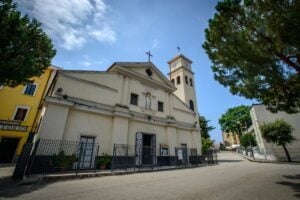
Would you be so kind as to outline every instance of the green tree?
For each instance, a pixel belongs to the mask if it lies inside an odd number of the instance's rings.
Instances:
[[[209,138],[203,138],[201,139],[202,145],[202,154],[206,154],[208,149],[213,146],[214,141]]]
[[[203,116],[199,116],[199,122],[201,130],[200,129],[201,136],[202,150],[202,154],[206,154],[206,153],[209,148],[213,146],[214,141],[210,139],[209,131],[210,133],[210,131],[215,129],[215,127],[209,125],[210,120],[208,120]]]
[[[225,150],[225,146],[221,141],[220,144],[220,150]]]
[[[244,148],[252,147],[257,145],[255,138],[251,133],[245,133],[247,134],[243,134],[240,139],[240,142],[241,146],[246,147]]]
[[[240,106],[234,107],[229,109],[223,114],[219,120],[219,124],[220,124],[222,131],[226,132],[227,133],[232,133],[235,140],[236,138],[236,134],[240,137],[242,134],[242,129],[246,130],[252,123],[250,113],[250,107],[248,106],[242,105]]]
[[[215,129],[215,127],[211,126],[208,124],[210,121],[211,120],[207,120],[204,116],[199,116],[199,122],[201,130],[200,129],[201,137],[206,139],[209,138],[210,138],[209,131],[210,133],[210,131]]]
[[[0,84],[12,87],[29,82],[31,77],[36,76],[40,76],[43,72],[51,63],[51,59],[55,56],[56,52],[50,40],[41,28],[41,24],[33,18],[31,21],[27,15],[22,16],[20,12],[16,10],[16,4],[11,2],[13,0],[0,0],[0,73]]]
[[[256,0],[224,0],[223,2],[219,2],[216,7],[216,12],[213,18],[209,20],[209,27],[205,30],[206,40],[203,46],[211,61],[215,79],[221,84],[230,88],[230,92],[236,95],[240,95],[250,99],[256,99],[264,104],[271,112],[284,111],[290,113],[299,112],[300,102],[300,33],[300,1],[296,0],[270,0],[266,1]]]
[[[277,145],[282,145],[286,155],[289,162],[291,162],[291,159],[288,151],[286,147],[287,144],[292,142],[295,138],[293,137],[292,133],[294,129],[292,126],[283,120],[282,119],[278,119],[273,122],[265,124],[260,127],[263,137],[268,141],[266,142],[271,142]]]

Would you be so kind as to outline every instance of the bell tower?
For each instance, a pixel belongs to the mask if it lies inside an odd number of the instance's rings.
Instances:
[[[197,113],[198,113],[196,96],[195,92],[194,75],[194,74],[191,67],[192,61],[183,55],[182,54],[178,54],[168,62],[170,69],[169,77],[171,82],[172,82],[177,89],[174,93],[177,97],[178,97],[192,110]]]

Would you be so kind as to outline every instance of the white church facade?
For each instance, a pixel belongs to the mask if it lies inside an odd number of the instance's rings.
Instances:
[[[155,155],[152,164],[158,164],[159,157],[166,156],[176,156],[176,147],[190,148],[195,156],[201,155],[201,138],[198,117],[197,101],[195,92],[194,75],[191,67],[192,61],[180,53],[168,62],[170,68],[169,79],[165,77],[159,69],[151,62],[115,62],[105,71],[94,71],[60,70],[45,100],[45,111],[39,131],[38,138],[52,140],[78,141],[86,143],[85,148],[95,143],[100,145],[99,155],[105,154],[114,155],[114,145],[133,145],[136,156],[135,160],[136,164],[150,164],[146,154]],[[150,153],[143,146],[151,149]]]

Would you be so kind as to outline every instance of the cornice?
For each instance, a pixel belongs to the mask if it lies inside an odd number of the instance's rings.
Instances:
[[[53,97],[47,96],[45,102],[54,104],[59,105],[66,106],[73,109],[100,114],[107,116],[127,118],[136,121],[144,122],[155,125],[170,126],[182,129],[198,131],[200,130],[197,126],[196,128],[194,123],[190,124],[191,123],[182,122],[170,117],[165,118],[149,115],[129,110],[126,106],[121,105],[111,106],[99,104],[95,104],[94,102],[90,102],[90,104],[84,103],[80,100],[76,101],[75,98],[69,97],[65,99],[57,97]]]
[[[169,75],[174,72],[179,71],[181,69],[183,69],[191,73],[192,74],[194,74],[194,72],[187,68],[183,66],[181,66],[168,73],[168,75]]]
[[[172,87],[171,87],[167,85],[154,80],[140,74],[131,70],[129,70],[123,67],[117,66],[116,66],[113,68],[117,71],[130,77],[141,81],[142,82],[156,87],[161,88],[171,93],[177,89]]]
[[[95,82],[90,81],[76,77],[74,77],[72,76],[62,72],[63,73],[60,73],[58,74],[66,78],[77,81],[87,84],[94,86],[103,88],[104,89],[112,91],[117,93],[118,91],[117,89],[109,87],[105,85],[100,84]]]

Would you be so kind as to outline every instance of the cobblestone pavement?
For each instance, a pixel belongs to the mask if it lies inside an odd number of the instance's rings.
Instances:
[[[166,171],[147,173],[142,173],[120,176],[115,176],[77,180],[64,181],[52,183],[41,183],[30,185],[20,185],[3,189],[0,182],[0,199],[51,200],[49,199],[74,200],[81,199],[85,200],[98,199],[108,200],[111,199],[174,199],[202,199],[209,200],[226,199],[230,200],[249,199],[253,200],[260,199],[265,200],[270,199],[274,200],[278,199],[289,200],[300,198],[300,165],[261,163],[251,162],[233,153],[227,152],[223,152],[218,155],[220,161],[219,165],[204,167],[179,170]]]

